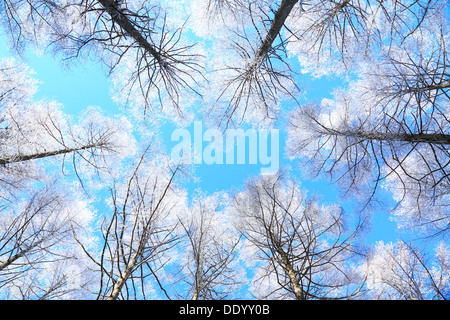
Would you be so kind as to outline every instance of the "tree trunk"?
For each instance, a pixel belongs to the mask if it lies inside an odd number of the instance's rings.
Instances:
[[[110,16],[113,22],[117,23],[121,27],[123,31],[134,39],[135,39],[137,43],[156,59],[160,64],[164,64],[164,58],[154,45],[148,42],[148,40],[135,28],[133,24],[128,18],[117,6],[116,2],[113,0],[99,0],[100,4],[103,6]]]
[[[191,299],[192,300],[198,300],[201,289],[201,287],[203,280],[203,275],[202,277],[203,271],[203,262],[201,254],[202,254],[200,248],[202,245],[202,234],[200,237],[200,242],[198,243],[198,247],[199,247],[196,251],[195,255],[196,263],[195,282],[194,284],[195,288],[194,293]]]
[[[131,260],[127,263],[125,270],[123,271],[119,277],[115,282],[111,293],[110,294],[106,299],[107,300],[116,300],[118,297],[121,291],[123,286],[128,279],[137,263],[137,260],[141,253],[139,249],[133,256]]]
[[[277,248],[277,250],[280,255],[282,259],[283,264],[289,278],[294,291],[294,294],[297,300],[305,300],[305,297],[302,289],[298,279],[297,278],[295,271],[291,263],[290,263],[287,255],[282,248]]]
[[[450,82],[442,82],[442,83],[420,87],[413,87],[409,89],[407,89],[403,92],[409,93],[416,92],[420,92],[436,90],[445,89],[450,88]]]

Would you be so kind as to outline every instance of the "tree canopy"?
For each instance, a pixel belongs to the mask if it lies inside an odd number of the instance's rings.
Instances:
[[[0,58],[0,299],[300,299],[407,299],[446,300],[450,298],[450,151],[450,61],[447,49],[450,38],[449,4],[443,0],[197,0],[4,0],[0,5],[0,29],[9,46],[9,56]],[[236,188],[224,190],[193,190],[197,167],[183,158],[171,159],[164,128],[186,127],[199,120],[218,135],[225,130],[281,130],[283,166],[274,172],[244,178]],[[25,57],[29,55],[50,55],[67,71],[85,65],[98,65],[110,83],[111,106],[80,106],[75,115],[67,113],[57,93],[42,99],[36,94],[42,84]],[[373,215],[388,214],[402,233],[395,242],[365,242]],[[309,100],[306,90],[310,79],[332,79],[340,87],[326,88],[328,96]],[[340,191],[334,204],[306,190],[311,177]],[[244,135],[242,140],[252,144],[252,137]],[[214,140],[201,136],[201,142]]]

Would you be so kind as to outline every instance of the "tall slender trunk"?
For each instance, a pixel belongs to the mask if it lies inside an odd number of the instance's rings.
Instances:
[[[195,282],[194,287],[195,285],[194,293],[191,299],[192,300],[198,300],[201,288],[203,278],[202,275],[202,262],[201,257],[197,257],[196,269],[195,278]]]
[[[130,36],[143,48],[156,59],[159,63],[164,64],[164,58],[154,45],[149,42],[142,34],[139,30],[137,30],[132,22],[128,18],[117,6],[116,1],[112,0],[98,0],[108,13],[113,21],[119,25],[126,34]]]
[[[366,140],[391,141],[402,141],[412,143],[424,143],[444,145],[450,145],[450,134],[430,133],[387,133],[381,132],[359,131],[361,130],[355,131],[350,130],[348,131],[341,131],[333,130],[329,132],[334,135],[338,135],[359,138]]]
[[[294,290],[294,294],[297,300],[305,300],[305,297],[301,286],[294,269],[288,258],[287,254],[281,247],[277,246],[277,251],[280,255],[282,259],[283,266],[286,271],[293,289]]]
[[[297,300],[305,300],[305,296],[302,288],[298,279],[295,271],[289,259],[288,254],[284,251],[282,246],[280,244],[278,239],[275,235],[269,228],[269,238],[276,252],[280,255],[281,259],[282,267],[286,272],[294,292],[294,294]]]
[[[140,266],[139,258],[142,256],[151,231],[150,227],[150,223],[153,221],[151,217],[158,211],[158,209],[166,195],[167,191],[168,191],[179,168],[178,166],[172,173],[170,180],[165,188],[163,194],[158,201],[152,211],[151,216],[143,227],[138,247],[133,255],[126,265],[125,268],[119,276],[114,282],[112,290],[106,300],[116,300],[121,292],[124,285],[128,279],[132,274],[136,268]]]
[[[264,40],[258,50],[256,54],[255,61],[259,61],[266,56],[272,46],[274,41],[279,34],[288,16],[297,2],[299,0],[283,0],[278,9],[273,19],[269,30]]]
[[[23,155],[14,155],[3,158],[0,158],[0,165],[5,165],[10,163],[14,163],[37,159],[54,156],[83,150],[98,147],[104,145],[104,143],[94,143],[96,144],[91,144],[79,147],[73,148],[67,148],[58,150],[42,152],[33,154]]]

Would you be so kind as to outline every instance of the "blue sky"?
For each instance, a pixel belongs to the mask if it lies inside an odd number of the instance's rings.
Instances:
[[[74,64],[70,69],[61,67],[56,59],[49,54],[41,56],[29,52],[25,54],[26,62],[36,73],[35,77],[42,82],[39,88],[36,98],[48,98],[57,100],[64,105],[64,111],[69,114],[76,114],[83,111],[87,106],[100,106],[106,113],[113,114],[119,112],[119,107],[110,99],[110,83],[99,64],[93,63]],[[242,164],[204,165],[196,165],[196,174],[199,178],[199,181],[191,183],[188,187],[189,192],[199,188],[207,192],[224,191],[241,187],[245,180],[260,173],[261,165]],[[305,98],[313,102],[319,102],[322,98],[329,97],[332,89],[340,85],[340,80],[319,79],[314,80],[302,74],[300,86],[306,90],[307,94]],[[352,203],[343,203],[338,199],[336,189],[326,181],[310,181],[302,180],[301,185],[307,190],[310,195],[317,194],[327,203],[338,203],[348,211],[352,210]],[[395,240],[394,223],[390,221],[387,212],[380,211],[374,215],[373,226],[373,231],[367,239],[370,243],[381,240],[386,242]],[[291,173],[295,178],[299,179],[297,163],[288,160],[284,155],[286,133],[281,127],[280,134],[280,167],[290,167]],[[170,142],[170,135],[174,128],[172,124],[163,129],[163,136],[168,152],[177,142]],[[0,34],[0,56],[5,57],[10,56],[4,36]]]

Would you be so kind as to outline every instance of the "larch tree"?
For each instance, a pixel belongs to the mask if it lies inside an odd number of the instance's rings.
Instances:
[[[433,20],[434,10],[445,6],[443,1],[416,0],[412,1],[394,0],[382,1],[360,0],[353,1],[347,0],[328,1],[322,0],[314,0],[310,1],[302,1],[290,15],[286,22],[287,52],[297,58],[303,71],[318,76],[352,73],[363,61],[376,61],[380,48],[387,46],[388,48],[400,45],[418,29],[422,27],[423,22],[429,19]]]
[[[299,74],[307,72],[317,76],[349,73],[363,62],[376,59],[381,47],[399,45],[419,28],[426,19],[432,19],[430,12],[443,3],[436,1],[325,1],[321,0],[309,1],[266,1],[204,0],[194,5],[193,13],[194,17],[194,31],[206,39],[213,37],[216,42],[213,47],[217,55],[212,55],[209,69],[212,80],[206,97],[211,106],[209,112],[220,126],[230,127],[247,123],[262,125],[272,124],[280,118],[281,104],[286,105],[287,101],[298,102],[300,98]],[[206,23],[210,32],[205,34]],[[297,58],[300,68],[293,59]]]
[[[449,250],[448,246],[443,243],[438,244],[434,252],[433,260],[421,249],[409,243],[403,241],[401,242],[384,244],[383,242],[378,243],[370,254],[366,263],[361,270],[366,274],[367,278],[368,294],[370,299],[415,300],[448,300],[450,297],[450,271]]]
[[[243,191],[234,196],[232,207],[237,227],[241,231],[244,238],[248,257],[254,263],[250,269],[254,272],[253,285],[253,293],[257,298],[306,300],[315,299],[344,299],[359,296],[363,279],[353,271],[352,259],[360,257],[356,244],[357,236],[363,224],[358,222],[353,231],[346,230],[343,210],[337,206],[319,206],[316,201],[307,198],[295,181],[281,174],[266,176],[249,181]]]
[[[43,99],[39,100],[33,99],[37,89],[37,81],[32,77],[32,73],[27,66],[12,59],[1,59],[0,64],[0,116],[1,120],[0,171],[2,187],[15,188],[15,182],[24,181],[28,178],[38,179],[39,163],[57,164],[64,171],[70,167],[78,174],[91,169],[99,171],[108,169],[111,160],[118,160],[132,150],[133,138],[130,133],[129,122],[123,117],[109,118],[96,108],[87,108],[80,116],[78,123],[74,119],[63,112],[63,106],[56,101]]]
[[[293,71],[287,60],[286,47],[286,39],[281,35],[284,23],[298,1],[286,0],[274,5],[269,1],[202,1],[207,3],[202,10],[206,12],[206,19],[221,20],[224,32],[216,32],[217,42],[214,46],[214,51],[217,55],[211,57],[211,68],[210,75],[212,79],[207,99],[211,104],[207,114],[213,117],[216,124],[221,127],[231,127],[238,126],[245,122],[262,125],[266,125],[274,122],[279,118],[278,111],[282,100],[295,99],[295,93],[299,91],[293,77]],[[235,18],[225,19],[224,16]]]
[[[0,217],[1,221],[0,240],[0,276],[1,296],[13,299],[46,299],[86,297],[91,281],[86,260],[72,234],[74,230],[89,242],[91,237],[86,235],[91,213],[77,185],[92,184],[95,174],[100,175],[110,171],[112,161],[120,161],[122,157],[132,151],[133,139],[127,127],[125,119],[114,119],[106,117],[98,110],[90,109],[81,114],[82,119],[77,123],[63,112],[61,104],[55,101],[34,99],[38,83],[27,66],[12,59],[0,59],[0,115],[1,119],[0,170]],[[78,179],[79,184],[68,183],[69,177]]]

